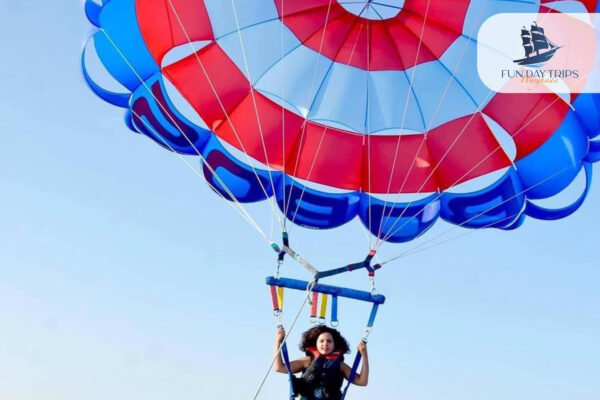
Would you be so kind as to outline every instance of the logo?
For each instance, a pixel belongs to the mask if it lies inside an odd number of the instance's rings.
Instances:
[[[600,14],[570,13],[557,12],[553,13],[507,13],[495,14],[483,22],[477,35],[477,70],[480,81],[488,88],[499,93],[549,93],[564,94],[600,92],[600,69],[597,65],[600,60]]]
[[[525,52],[525,57],[517,60],[513,60],[514,63],[531,67],[538,68],[542,66],[555,55],[556,51],[560,49],[563,46],[558,46],[548,39],[544,32],[544,29],[534,21],[529,31],[524,25],[521,29],[522,46]]]

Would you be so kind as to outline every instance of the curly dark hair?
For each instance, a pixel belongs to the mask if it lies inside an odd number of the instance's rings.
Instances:
[[[315,348],[318,337],[323,333],[329,333],[332,335],[334,344],[334,351],[343,355],[350,352],[349,345],[345,338],[336,329],[323,325],[319,325],[310,329],[303,333],[299,347],[300,351],[304,351],[306,355],[312,357],[312,353],[307,349],[311,348]]]

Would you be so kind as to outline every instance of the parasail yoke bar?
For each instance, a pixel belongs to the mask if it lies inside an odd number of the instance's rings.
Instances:
[[[345,266],[324,271],[319,271],[311,264],[292,249],[289,246],[289,241],[287,232],[284,232],[283,237],[284,244],[281,249],[275,243],[271,243],[271,247],[278,253],[278,263],[282,263],[285,253],[291,257],[308,271],[309,271],[316,280],[350,271],[366,268],[369,272],[369,276],[373,277],[376,270],[381,268],[381,264],[370,265],[375,254],[375,250],[371,250],[368,255],[363,261],[351,264]]]
[[[371,265],[371,262],[376,253],[375,250],[371,250],[368,255],[363,261],[351,264],[341,267],[323,271],[319,271],[314,277],[318,280],[327,277],[364,268],[366,268],[370,277],[373,277],[376,270],[381,268],[381,264]]]
[[[379,305],[385,303],[385,296],[378,294],[373,294],[369,292],[323,284],[315,283],[311,288],[311,283],[305,281],[287,278],[282,278],[266,277],[266,284],[270,285],[305,291],[310,290],[313,292],[328,294],[338,297],[343,297],[367,302]]]

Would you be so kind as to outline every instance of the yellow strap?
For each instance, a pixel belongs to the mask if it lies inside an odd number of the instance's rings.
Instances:
[[[284,287],[278,287],[277,290],[277,294],[279,310],[283,310],[284,296]]]
[[[327,307],[328,295],[326,294],[322,294],[321,297],[320,313],[319,317],[322,319],[324,319],[326,315]]]

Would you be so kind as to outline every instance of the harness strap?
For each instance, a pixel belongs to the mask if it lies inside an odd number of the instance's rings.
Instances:
[[[277,296],[278,306],[280,311],[283,311],[284,303],[284,288],[282,287],[278,287],[277,290]]]
[[[289,247],[289,236],[287,232],[285,231],[283,232],[282,233],[282,240],[283,244],[285,247]],[[278,260],[279,262],[283,262],[286,252],[282,250],[278,252]]]
[[[293,375],[291,371],[291,366],[287,349],[287,345],[285,340],[281,345],[280,348],[283,360],[288,372],[289,386],[289,390],[290,400],[294,400],[295,399],[293,383]]]
[[[354,380],[362,357],[360,352],[357,352],[352,367],[348,380],[348,382],[345,387],[342,394],[341,400],[344,400],[347,392],[350,386]],[[368,333],[369,333],[375,321],[379,305],[378,303],[373,303],[373,304],[367,325],[367,331],[362,341],[366,343]]]
[[[325,321],[326,315],[328,299],[328,294],[321,294],[321,302],[320,306],[319,319],[323,322]]]
[[[368,328],[372,328],[372,327],[374,324],[378,309],[379,305],[380,304],[374,303],[371,311],[367,325]]]
[[[319,293],[315,291],[313,293],[312,291],[311,307],[310,316],[313,321],[317,318],[318,298]]]
[[[348,380],[348,381],[342,393],[341,400],[344,400],[348,390],[350,386],[353,382],[354,380],[362,357],[360,352],[357,352],[352,367]]]
[[[335,295],[332,295],[331,316],[331,322],[332,326],[336,326],[339,323],[338,318],[338,296],[334,294]]]
[[[273,306],[273,310],[276,311],[281,311],[279,304],[278,298],[277,287],[273,285],[269,285],[270,289],[271,298]]]

